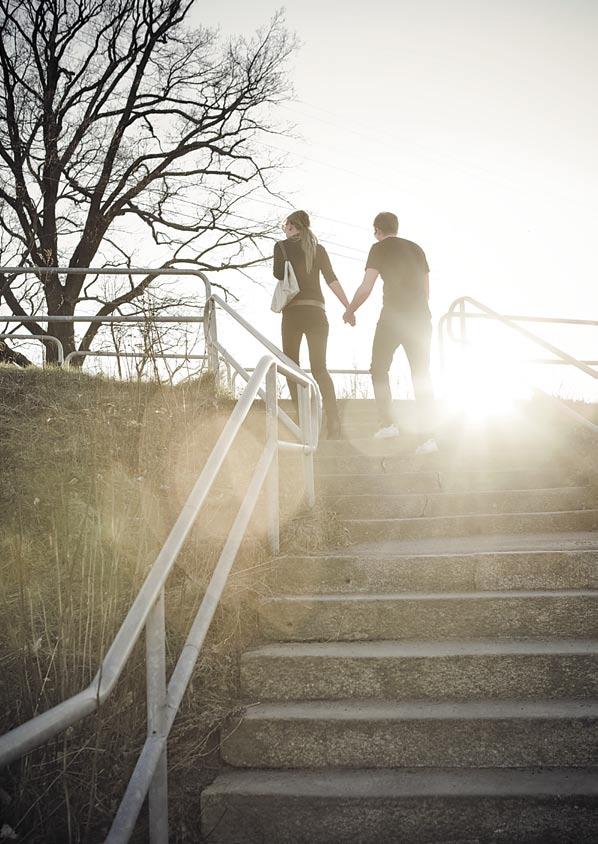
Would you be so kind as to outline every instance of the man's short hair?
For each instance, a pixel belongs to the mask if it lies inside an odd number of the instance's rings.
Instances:
[[[399,224],[398,218],[393,212],[381,212],[375,216],[373,226],[384,234],[391,235],[397,235]]]

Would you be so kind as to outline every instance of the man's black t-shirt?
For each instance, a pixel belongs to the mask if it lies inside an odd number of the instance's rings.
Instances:
[[[431,316],[427,299],[427,275],[429,268],[424,252],[416,243],[391,235],[371,246],[365,269],[376,269],[383,279],[383,308],[412,316]]]
[[[273,257],[273,275],[279,280],[284,277],[284,260],[282,245],[293,267],[298,283],[300,291],[292,301],[295,305],[302,300],[314,300],[324,303],[324,298],[320,284],[320,272],[324,277],[325,281],[330,285],[337,279],[332,267],[327,251],[321,244],[317,244],[315,257],[311,270],[307,270],[305,255],[299,238],[289,238],[281,242],[275,242]]]

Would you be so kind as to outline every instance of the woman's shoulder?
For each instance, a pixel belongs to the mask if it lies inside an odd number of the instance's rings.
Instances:
[[[285,238],[274,242],[274,251],[287,251],[294,248],[295,244],[290,238]]]

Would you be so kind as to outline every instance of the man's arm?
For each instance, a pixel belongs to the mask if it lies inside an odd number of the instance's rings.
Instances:
[[[347,309],[343,318],[346,322],[350,322],[354,317],[355,312],[367,299],[371,293],[379,274],[378,270],[372,268],[368,268],[365,273],[362,283],[357,290],[350,305]]]
[[[426,272],[424,278],[424,289],[425,293],[426,301],[429,301],[429,272]]]

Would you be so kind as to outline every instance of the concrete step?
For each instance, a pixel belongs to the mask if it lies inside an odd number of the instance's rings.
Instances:
[[[594,765],[598,759],[598,701],[490,701],[470,703],[399,703],[395,701],[335,701],[265,704],[248,707],[241,716],[232,717],[224,728],[221,749],[223,759],[232,766],[262,768],[305,768],[342,767],[363,768],[442,767],[517,768],[531,766],[585,767]]]
[[[323,475],[340,474],[385,474],[426,471],[449,472],[478,470],[478,472],[511,469],[527,470],[550,469],[558,469],[562,472],[572,470],[561,453],[539,449],[529,449],[518,453],[497,451],[488,452],[452,451],[416,457],[412,450],[401,456],[391,455],[376,455],[354,451],[350,453],[344,452],[336,456],[331,456],[316,454],[316,465],[318,473]]]
[[[598,591],[569,590],[556,592],[532,591],[445,593],[415,593],[379,594],[365,593],[275,597],[262,601],[259,608],[260,627],[264,638],[273,641],[344,641],[374,640],[495,638],[500,639],[562,637],[598,638]]]
[[[451,515],[509,513],[530,513],[592,509],[598,506],[598,491],[591,487],[572,487],[536,490],[480,491],[464,493],[451,493],[445,492],[384,495],[364,493],[341,495],[335,503],[334,508],[343,518],[362,519],[374,515],[378,518],[404,518],[433,517]]]
[[[504,440],[512,442],[520,441],[525,438],[539,437],[545,442],[558,443],[563,434],[544,425],[540,426],[520,419],[515,423],[506,423],[495,420],[493,424],[473,427],[444,420],[435,429],[435,436],[439,441],[456,442],[471,439],[484,440],[489,443]],[[341,421],[342,440],[349,441],[363,439],[372,439],[381,426],[375,415],[360,414],[354,417],[350,415]],[[397,423],[401,437],[409,438],[417,434],[417,421],[414,416],[412,419],[399,419]],[[322,439],[326,439],[326,431],[324,427]]]
[[[436,492],[457,492],[530,489],[547,489],[573,485],[580,482],[579,477],[568,469],[531,469],[509,469],[450,471],[423,470],[417,472],[391,473],[381,472],[362,474],[342,474],[318,475],[318,487],[320,492],[332,498],[345,494],[349,491],[356,490],[364,494],[382,495]]]
[[[548,551],[534,552],[504,552],[461,554],[442,554],[426,556],[375,556],[351,555],[291,556],[279,558],[269,574],[265,585],[271,594],[300,594],[370,592],[467,591],[598,589],[598,551]]]
[[[386,540],[405,539],[441,538],[463,536],[497,534],[542,533],[577,531],[598,531],[598,510],[574,510],[558,512],[490,514],[382,519],[373,518],[365,519],[347,519],[345,522],[353,542],[381,542]]]
[[[201,795],[202,832],[214,844],[348,844],[491,844],[589,844],[596,841],[598,822],[598,769],[530,769],[430,769],[293,771],[232,771],[219,776]]]
[[[439,453],[447,457],[464,455],[482,458],[489,454],[498,453],[513,455],[513,461],[532,452],[541,455],[556,455],[564,453],[557,441],[547,439],[534,433],[490,437],[482,436],[462,438],[462,437],[437,436],[436,440],[439,447]],[[318,446],[318,457],[358,454],[380,457],[387,456],[409,456],[413,454],[417,444],[412,437],[402,437],[380,440],[372,437],[352,438],[345,438],[338,440],[321,439]]]
[[[446,641],[289,643],[264,645],[246,652],[241,659],[241,685],[244,698],[250,701],[322,700],[335,699],[388,699],[442,701],[469,701],[489,699],[598,699],[598,640],[553,640],[548,641],[496,641],[488,640]]]

